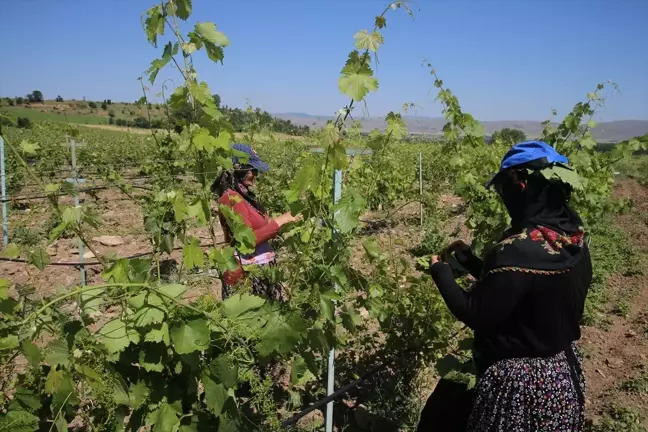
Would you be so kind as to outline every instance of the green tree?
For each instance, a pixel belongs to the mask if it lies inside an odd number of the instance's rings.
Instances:
[[[527,138],[525,133],[521,130],[509,128],[504,128],[500,130],[493,133],[492,138],[492,142],[497,140],[501,142],[506,143],[514,144],[526,141]]]
[[[58,95],[55,100],[57,102],[64,102],[64,98],[63,100],[62,96]]]
[[[31,94],[31,102],[43,103],[44,99],[42,92],[38,90],[34,90]]]

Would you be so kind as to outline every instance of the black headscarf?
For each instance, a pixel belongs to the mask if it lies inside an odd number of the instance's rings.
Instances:
[[[483,272],[506,268],[525,269],[529,271],[564,271],[574,266],[580,258],[584,242],[583,224],[581,218],[570,206],[571,186],[559,180],[547,180],[538,169],[527,167],[517,167],[500,175],[495,185],[511,217],[511,228],[505,232],[497,245],[485,256]],[[526,184],[523,189],[521,183]]]
[[[215,179],[211,186],[211,192],[220,197],[230,188],[238,193],[259,212],[264,215],[268,213],[267,212],[263,205],[259,202],[254,193],[242,183],[249,170],[255,169],[247,164],[231,171],[223,170]]]

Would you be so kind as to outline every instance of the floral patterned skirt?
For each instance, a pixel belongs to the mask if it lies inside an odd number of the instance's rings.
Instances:
[[[477,394],[468,423],[467,432],[581,432],[584,428],[584,413],[583,396],[585,392],[585,382],[581,367],[581,358],[575,345],[571,347],[574,354],[564,351],[550,358],[521,358],[502,360],[490,366],[479,380],[476,389]],[[572,369],[567,358],[571,356]],[[578,388],[574,384],[574,379],[578,381]]]

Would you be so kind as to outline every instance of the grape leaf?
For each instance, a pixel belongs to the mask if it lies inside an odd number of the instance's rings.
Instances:
[[[146,33],[148,41],[154,46],[157,47],[157,35],[164,35],[164,30],[165,22],[162,8],[159,4],[149,9],[146,13],[147,17],[144,23]]]
[[[378,245],[375,239],[368,238],[368,239],[363,242],[363,247],[367,255],[370,259],[374,259],[380,257],[381,253]]]
[[[148,397],[150,393],[150,389],[147,387],[146,383],[142,381],[138,381],[137,384],[131,384],[129,390],[128,394],[130,402],[130,406],[135,409],[137,409],[142,406]]]
[[[298,312],[289,312],[282,314],[277,311],[273,311],[262,331],[261,340],[258,346],[259,353],[264,357],[274,352],[281,354],[285,354],[291,351],[307,334],[307,324]]]
[[[242,294],[238,293],[229,297],[222,303],[225,316],[232,319],[236,318],[244,314],[245,312],[258,309],[263,306],[266,302],[263,298],[248,294]]]
[[[205,393],[205,402],[209,410],[216,416],[220,416],[226,401],[229,397],[227,390],[224,385],[215,381],[211,375],[204,373],[202,376],[202,381]]]
[[[215,45],[224,46],[222,47],[229,45],[229,41],[227,37],[221,32],[217,30],[215,24],[211,22],[198,22],[195,26],[195,30],[196,34],[200,36],[204,43],[210,43]]]
[[[376,78],[363,74],[351,74],[340,77],[339,80],[338,85],[340,92],[347,95],[356,101],[361,101],[369,92],[376,91],[378,87],[378,82]]]
[[[579,190],[583,189],[583,185],[577,172],[574,170],[558,165],[556,165],[549,167],[545,168],[540,171],[545,178],[549,180],[559,180],[570,185],[573,189]]]
[[[190,269],[197,267],[202,267],[204,264],[204,258],[202,249],[200,248],[200,244],[198,239],[194,237],[189,237],[183,248],[183,262],[186,267]]]
[[[40,364],[41,358],[41,353],[39,349],[32,341],[28,340],[24,340],[22,344],[23,346],[23,351],[26,357],[30,364],[34,368],[38,368]]]
[[[234,248],[230,247],[227,247],[218,249],[211,248],[209,253],[210,261],[216,264],[216,265],[221,272],[224,272],[230,270],[234,270],[238,268],[239,264],[235,257],[234,252]]]
[[[58,339],[52,342],[48,346],[44,359],[47,364],[53,367],[59,366],[59,365],[67,368],[71,364],[69,359],[70,353],[68,348],[67,341]]]
[[[178,411],[171,405],[165,402],[163,402],[157,409],[149,414],[146,419],[146,424],[153,425],[152,430],[154,432],[173,432],[177,431],[179,424]]]
[[[373,52],[377,51],[380,46],[384,42],[382,34],[376,31],[370,33],[366,30],[362,30],[354,35],[355,43],[355,47],[360,50],[368,50]]]
[[[44,248],[38,247],[31,251],[28,258],[28,263],[32,264],[42,271],[50,262],[50,258]]]
[[[103,295],[105,288],[101,287],[84,291],[80,295],[80,307],[85,314],[88,315],[99,312],[100,307],[103,303]]]
[[[153,325],[145,336],[145,341],[150,342],[163,342],[166,346],[170,346],[170,339],[169,330],[167,322],[162,322],[161,324]]]
[[[164,370],[164,362],[166,355],[166,348],[163,344],[157,343],[144,343],[139,353],[138,360],[138,364],[147,371],[152,372],[152,371],[161,372]]]
[[[183,20],[187,20],[191,14],[192,8],[192,0],[175,0],[176,9],[176,13],[179,18]]]
[[[9,284],[9,280],[5,279],[0,279],[0,300],[5,300],[9,298],[8,294]]]
[[[180,297],[186,292],[187,288],[185,285],[179,284],[168,284],[162,286],[158,288],[158,292],[159,291],[167,296],[174,298]]]
[[[16,389],[14,396],[14,402],[13,400],[9,407],[10,410],[14,409],[18,410],[23,409],[28,409],[34,411],[38,410],[43,406],[40,400],[40,396],[35,393],[31,390],[23,387],[19,385]]]
[[[209,328],[207,322],[202,319],[196,319],[194,320],[177,324],[171,329],[170,335],[175,351],[179,354],[188,354],[200,350],[204,350],[209,346],[210,336]]]
[[[9,335],[9,336],[1,338],[0,339],[0,350],[7,350],[12,349],[18,346],[19,342],[18,336],[16,335]]]
[[[38,417],[24,410],[9,410],[6,415],[0,415],[0,430],[4,431],[21,432],[32,432],[38,430],[40,421]]]
[[[126,324],[119,318],[107,322],[99,331],[98,334],[100,340],[111,354],[120,352],[126,348],[131,342],[135,343],[139,342],[139,334],[131,329],[127,328]]]
[[[13,243],[8,243],[3,250],[2,257],[11,258],[16,258],[20,256],[20,248],[17,244]]]
[[[22,142],[21,140],[20,147],[21,151],[27,154],[35,154],[38,149],[40,149],[40,145],[36,143],[31,142],[27,140],[23,140]]]
[[[238,366],[229,355],[221,355],[213,360],[210,365],[210,370],[214,376],[216,378],[227,388],[234,388],[238,380]]]

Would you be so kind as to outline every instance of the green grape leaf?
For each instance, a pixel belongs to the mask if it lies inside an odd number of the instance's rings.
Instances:
[[[27,140],[22,140],[20,144],[20,148],[23,153],[32,155],[36,153],[39,148],[40,150],[40,145],[36,143],[31,142]]]
[[[549,180],[559,180],[570,185],[570,186],[576,190],[583,190],[583,185],[577,172],[574,170],[558,165],[555,165],[550,167],[545,168],[540,171],[545,178]]]
[[[266,302],[263,298],[248,294],[242,294],[238,293],[229,297],[222,303],[223,311],[226,317],[233,319],[238,317],[249,311],[261,308]]]
[[[45,354],[44,361],[52,367],[61,366],[67,368],[70,364],[70,352],[68,348],[67,341],[58,339],[54,341],[48,345],[47,350]]]
[[[146,419],[146,423],[152,426],[152,432],[176,432],[179,426],[180,421],[178,417],[179,412],[171,405],[165,402],[163,402],[157,409],[149,414]]]
[[[322,313],[326,318],[329,322],[334,322],[335,318],[334,314],[335,310],[334,306],[331,300],[326,298],[322,296],[321,298],[320,296],[320,309]]]
[[[361,101],[370,92],[376,91],[378,88],[378,81],[376,78],[363,74],[349,74],[351,75],[346,75],[339,78],[338,86],[341,93],[345,94],[356,101]]]
[[[169,297],[174,298],[178,298],[182,296],[186,292],[187,288],[184,284],[168,284],[158,287],[158,291]]]
[[[164,34],[165,21],[164,16],[164,11],[160,5],[156,5],[149,9],[146,13],[147,18],[145,19],[144,26],[148,41],[154,46],[157,47],[157,36]]]
[[[169,41],[165,46],[163,53],[161,58],[153,60],[150,67],[145,71],[149,76],[149,83],[154,84],[156,78],[160,70],[166,66],[178,52],[179,47],[178,43],[173,44]]]
[[[144,327],[152,324],[161,323],[164,319],[167,308],[163,301],[157,294],[151,293],[146,293],[128,298],[129,303],[135,310],[132,320],[133,319],[135,327]]]
[[[221,272],[224,272],[230,270],[234,270],[238,268],[239,264],[235,257],[234,252],[234,248],[230,247],[225,247],[219,249],[211,248],[209,254],[210,261],[214,263]]]
[[[197,267],[202,267],[204,264],[204,258],[202,249],[200,247],[199,239],[194,237],[189,237],[183,248],[183,262],[186,267],[190,269]]]
[[[52,401],[53,406],[58,410],[63,404],[73,405],[78,402],[78,398],[76,392],[72,376],[69,372],[55,369],[51,369],[47,377],[45,384],[45,391],[53,396]]]
[[[20,248],[17,244],[13,243],[9,243],[8,245],[4,247],[2,254],[2,257],[11,258],[17,258],[19,257],[21,252]]]
[[[141,407],[147,399],[150,393],[150,389],[147,387],[146,383],[142,381],[138,381],[136,385],[131,383],[128,394],[131,408],[137,409]]]
[[[377,51],[381,44],[385,43],[384,42],[382,34],[376,31],[370,33],[366,30],[361,30],[354,35],[355,43],[355,47],[360,50],[368,50],[373,52]]]
[[[170,346],[170,337],[168,325],[166,321],[158,324],[151,326],[149,331],[145,334],[145,342],[163,342],[166,346]]]
[[[351,191],[344,195],[336,207],[336,211],[334,215],[334,219],[341,233],[345,234],[350,232],[358,226],[360,214],[364,207],[365,203],[363,198],[355,191]]]
[[[0,279],[0,300],[6,300],[9,298],[8,293],[9,286],[10,284],[9,280],[5,279]]]
[[[187,20],[191,14],[192,8],[192,0],[175,0],[176,10],[176,14],[179,18],[183,20]]]
[[[0,339],[0,350],[9,350],[15,348],[19,345],[19,340],[17,335],[10,335]]]
[[[369,65],[370,59],[368,55],[361,55],[354,49],[350,54],[342,71],[342,75],[339,80],[338,85],[341,92],[349,96],[356,101],[360,101],[371,91],[376,91],[378,87],[378,83],[377,79],[373,77],[373,72]]]
[[[19,432],[31,432],[39,430],[40,421],[38,417],[24,410],[11,410],[6,413],[6,415],[0,415],[0,430],[4,431]]]
[[[302,356],[296,356],[293,360],[291,367],[291,383],[294,385],[302,386],[315,378],[315,377],[311,372],[308,367],[305,360]]]
[[[229,45],[229,41],[227,37],[221,32],[217,30],[215,24],[211,22],[200,22],[195,24],[195,30],[196,34],[200,36],[204,43],[209,43],[220,46],[224,47]]]
[[[219,381],[227,388],[234,388],[238,381],[238,372],[239,370],[237,365],[232,358],[228,355],[223,354],[212,361],[210,365],[210,370],[214,377]]]
[[[367,256],[371,259],[380,258],[381,254],[379,247],[375,239],[367,238],[363,243],[363,247]]]
[[[164,369],[164,363],[166,356],[166,348],[163,344],[157,343],[158,344],[144,343],[139,353],[138,360],[138,364],[148,372],[162,372]]]
[[[243,221],[241,216],[226,205],[220,205],[219,210],[225,217],[228,224],[233,233],[236,244],[236,249],[240,251],[241,253],[246,254],[254,252],[256,248],[256,237],[253,230],[247,225]]]
[[[288,312],[284,314],[274,311],[268,320],[262,331],[261,340],[258,346],[259,353],[263,356],[267,356],[274,352],[281,354],[288,354],[307,334],[307,324],[298,312]]]
[[[103,295],[106,288],[100,287],[84,291],[80,295],[80,307],[85,314],[88,315],[100,312],[100,308],[103,303]]]
[[[206,373],[203,373],[202,378],[205,394],[205,402],[208,409],[216,416],[220,416],[224,406],[229,397],[226,387],[222,384],[215,381],[212,376]]]
[[[111,354],[117,353],[123,351],[131,342],[135,343],[139,342],[139,334],[133,330],[127,327],[125,323],[121,319],[117,318],[106,323],[98,332],[99,339]]]
[[[41,247],[37,247],[29,253],[28,262],[35,266],[42,271],[50,262],[50,258],[45,249]]]
[[[39,410],[42,406],[40,396],[35,393],[31,390],[21,386],[17,386],[15,391],[14,398],[12,402],[9,406],[9,410],[14,410],[27,409],[31,411],[35,411]]]
[[[377,27],[379,29],[385,28],[386,26],[386,18],[383,16],[376,16],[375,21],[375,27]]]
[[[390,134],[393,139],[399,140],[407,136],[407,126],[401,115],[390,112],[386,117],[387,127],[386,131]]]
[[[32,341],[28,340],[24,340],[22,343],[23,349],[25,356],[32,367],[38,369],[40,365],[41,358],[41,354],[40,350]]]
[[[194,320],[177,324],[172,328],[170,334],[174,349],[179,354],[189,354],[196,351],[200,351],[205,349],[209,346],[210,338],[210,333],[208,325],[206,321],[202,319],[194,319]]]

